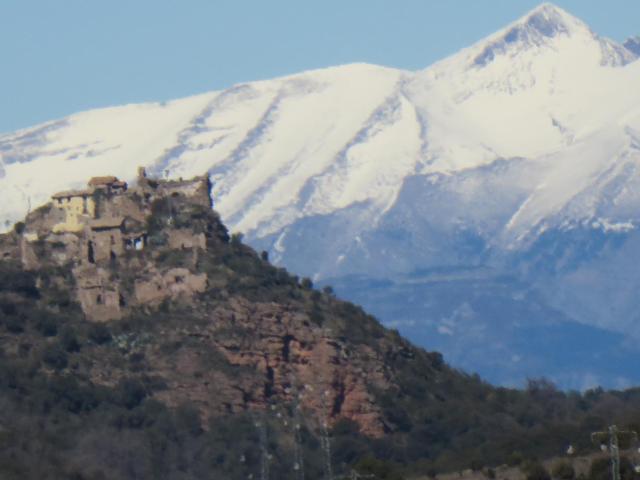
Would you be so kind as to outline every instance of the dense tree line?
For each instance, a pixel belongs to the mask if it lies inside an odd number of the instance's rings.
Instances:
[[[347,341],[375,346],[382,336],[392,336],[398,348],[386,354],[385,363],[395,374],[396,388],[375,393],[385,419],[387,432],[381,439],[365,438],[354,423],[342,419],[324,439],[315,418],[298,419],[295,406],[274,404],[272,410],[201,420],[194,405],[184,404],[171,409],[153,397],[165,387],[161,378],[145,374],[136,355],[124,356],[120,353],[132,335],[139,337],[141,331],[161,339],[160,329],[182,328],[193,305],[176,305],[166,301],[153,313],[143,311],[110,325],[87,323],[69,291],[73,280],[69,267],[26,272],[15,262],[0,263],[0,479],[224,479],[259,478],[266,467],[277,480],[299,479],[302,466],[307,480],[323,478],[327,470],[324,447],[330,441],[332,466],[338,474],[355,470],[384,479],[398,479],[420,473],[434,476],[442,472],[507,464],[523,466],[531,480],[546,480],[545,474],[564,480],[572,480],[569,469],[547,472],[537,467],[537,460],[560,454],[571,443],[579,453],[591,452],[590,433],[612,424],[640,430],[640,389],[609,393],[598,388],[584,393],[558,391],[548,380],[532,380],[525,390],[492,387],[477,377],[449,368],[439,354],[414,348],[395,332],[389,332],[359,307],[336,299],[330,289],[314,290],[311,280],[298,278],[268,263],[268,255],[259,255],[241,242],[241,236],[229,236],[214,212],[201,207],[182,205],[178,201],[157,203],[147,225],[158,265],[167,267],[193,264],[223,287],[207,293],[207,302],[224,301],[227,295],[241,295],[252,301],[285,302],[307,312],[313,324],[329,326]],[[163,230],[169,223],[206,233],[210,252],[194,259],[192,252],[165,250]],[[112,385],[95,384],[85,372],[98,357],[91,351],[125,362],[128,374]],[[228,366],[212,352],[211,365],[224,370]],[[602,465],[597,464],[591,472],[592,480],[602,479]],[[113,275],[127,276],[133,273],[114,269]],[[624,464],[625,480],[634,474]]]

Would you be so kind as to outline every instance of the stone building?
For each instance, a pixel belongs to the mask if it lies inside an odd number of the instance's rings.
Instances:
[[[92,220],[89,224],[89,231],[87,237],[87,253],[86,257],[89,263],[98,263],[111,260],[116,260],[124,251],[123,229],[124,217],[117,217],[115,218],[102,218]]]
[[[121,294],[120,287],[117,283],[110,281],[108,272],[101,268],[91,265],[75,268],[74,275],[77,281],[77,297],[84,313],[91,321],[104,322],[122,318],[122,307],[125,305],[124,298]]]
[[[188,197],[194,203],[211,208],[213,204],[211,197],[211,182],[208,174],[185,180],[181,178],[177,180],[156,180],[148,178],[145,169],[142,167],[138,169],[138,186],[145,198],[151,201],[158,198],[169,198],[180,195]]]
[[[182,295],[190,296],[196,293],[200,293],[206,290],[208,283],[207,275],[203,273],[199,274],[191,273],[187,268],[173,268],[164,272],[160,272],[153,269],[147,273],[146,278],[136,280],[134,288],[134,295],[137,302],[144,304],[151,304],[158,303],[166,298],[176,298]]]
[[[81,232],[91,219],[95,219],[100,215],[99,206],[96,195],[101,194],[107,197],[121,194],[127,191],[127,183],[113,176],[92,177],[88,183],[88,189],[67,191],[57,193],[52,196],[52,203],[54,208],[62,213],[62,220],[53,227],[53,233],[68,232]]]
[[[112,195],[117,195],[123,193],[127,190],[128,186],[126,182],[120,181],[117,177],[113,176],[100,176],[96,177],[92,177],[88,183],[88,186],[94,191],[100,190],[107,194]]]
[[[94,218],[96,213],[96,206],[91,190],[75,190],[56,193],[52,197],[54,208],[58,209],[62,214],[62,220],[53,227],[54,233],[67,232],[79,232],[83,230],[85,225],[89,219]]]
[[[168,206],[187,205],[191,209],[196,205],[209,208],[213,205],[210,196],[211,184],[207,175],[188,180],[164,180],[148,178],[144,169],[139,169],[138,183],[131,188],[124,182],[113,176],[94,177],[89,180],[87,189],[62,192],[53,195],[51,204],[29,215],[13,250],[0,244],[0,255],[8,257],[18,255],[27,270],[38,269],[44,266],[60,266],[72,264],[76,288],[76,297],[89,321],[107,321],[122,318],[131,307],[148,304],[157,304],[167,298],[188,297],[204,291],[208,285],[207,274],[192,272],[187,268],[158,269],[154,262],[154,251],[147,253],[139,252],[148,248],[148,225],[159,201],[166,201]],[[197,263],[198,251],[207,249],[207,236],[188,227],[174,228],[168,222],[166,231],[162,233],[167,248],[178,250],[193,250],[194,267]],[[128,268],[135,268],[139,275],[133,285],[119,275],[123,259]],[[177,197],[187,198],[188,202],[172,202]]]
[[[195,234],[191,229],[175,229],[170,231],[168,237],[168,242],[171,249],[191,249],[198,248],[203,250],[207,250],[206,243],[206,236],[202,233]]]

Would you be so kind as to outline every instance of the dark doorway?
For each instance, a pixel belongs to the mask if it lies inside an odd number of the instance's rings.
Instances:
[[[92,241],[89,241],[88,244],[88,259],[89,263],[95,263],[95,258],[94,245]]]

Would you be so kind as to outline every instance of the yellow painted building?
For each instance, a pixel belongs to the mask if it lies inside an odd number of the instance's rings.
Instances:
[[[64,212],[65,220],[53,226],[53,232],[57,233],[64,232],[78,232],[82,231],[89,220],[95,218],[96,206],[91,192],[87,190],[81,190],[79,191],[70,191],[57,193],[52,197],[54,207],[60,209]]]

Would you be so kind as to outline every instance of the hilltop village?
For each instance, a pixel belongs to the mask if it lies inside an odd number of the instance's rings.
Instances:
[[[355,306],[347,306],[328,293],[314,290],[310,281],[303,281],[276,267],[241,242],[239,236],[231,236],[212,207],[209,176],[167,181],[149,178],[142,168],[133,187],[113,176],[93,177],[84,189],[55,193],[50,202],[28,214],[24,222],[0,237],[0,256],[7,271],[27,280],[26,288],[34,297],[23,302],[14,300],[20,294],[6,293],[0,283],[0,328],[3,297],[25,309],[42,308],[43,316],[58,317],[53,328],[62,332],[64,322],[76,322],[78,330],[117,332],[109,345],[145,362],[166,385],[154,397],[172,408],[186,402],[196,404],[204,421],[216,416],[265,409],[274,401],[292,402],[298,388],[324,392],[324,396],[308,395],[298,401],[316,415],[331,406],[331,419],[349,418],[364,434],[379,438],[384,432],[384,420],[369,386],[384,390],[390,383],[383,357],[365,343],[346,346],[346,329],[367,335],[376,331],[375,347],[392,352],[396,334],[387,335],[381,326]],[[88,375],[99,384],[114,385],[131,373],[122,367],[122,353],[118,353],[110,367],[102,352],[85,364]],[[80,357],[86,357],[92,347],[102,347],[100,336],[83,345]],[[154,319],[141,330],[131,325]],[[7,311],[20,315],[18,308],[9,307]],[[16,320],[24,331],[26,321]]]
[[[161,204],[170,209],[172,202],[186,199],[190,204],[208,209],[212,207],[210,192],[211,184],[207,175],[187,180],[163,180],[148,178],[144,168],[139,168],[137,183],[133,187],[113,176],[92,177],[89,181],[86,189],[59,192],[52,196],[51,202],[28,215],[25,223],[17,226],[19,241],[12,245],[0,246],[0,258],[19,258],[25,270],[34,270],[48,266],[62,266],[72,262],[77,299],[88,319],[94,321],[107,321],[121,318],[128,307],[159,302],[168,297],[204,291],[207,285],[206,274],[194,274],[184,268],[174,268],[164,272],[157,271],[153,265],[127,253],[144,251],[149,245],[149,218],[155,205]],[[205,234],[187,227],[167,229],[166,243],[173,249],[207,250]],[[128,290],[111,273],[111,268],[126,256],[127,264],[138,262],[137,267],[141,275]]]

